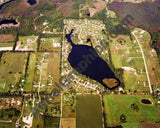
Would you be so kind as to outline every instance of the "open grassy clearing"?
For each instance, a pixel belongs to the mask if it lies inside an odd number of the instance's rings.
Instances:
[[[102,114],[102,108],[100,99],[99,95],[78,95],[76,99],[77,99],[76,102],[76,127],[79,128],[99,128],[103,127]]]
[[[27,59],[28,54],[26,53],[13,53],[5,52],[7,53],[3,53],[1,58],[0,69],[1,72],[0,73],[1,78],[0,76],[1,90],[3,87],[4,91],[9,91],[10,89],[15,90],[19,89],[18,84],[22,82],[19,80],[22,80],[25,74],[25,71]],[[16,86],[16,87],[11,88],[11,86],[12,84]]]
[[[51,76],[53,79],[54,83],[57,82],[59,82],[60,74],[60,52],[56,53],[58,52],[54,53],[53,53],[49,55],[48,71],[48,75],[52,75]]]
[[[105,96],[104,97],[105,106],[106,114],[106,118],[108,126],[115,126],[120,124],[123,122],[130,123],[147,122],[154,122],[159,121],[158,110],[154,103],[150,106],[144,105],[140,103],[141,98],[150,98],[153,103],[153,99],[151,96],[147,95],[142,96],[142,95],[133,96],[129,95],[107,95]],[[136,104],[138,106],[137,111],[133,110],[131,107],[132,104]],[[125,116],[125,120],[120,119],[120,116],[123,114]]]
[[[124,128],[141,128],[139,123],[123,123],[122,126]]]
[[[32,89],[33,80],[34,76],[35,66],[36,58],[36,54],[34,53],[30,53],[28,67],[27,66],[26,79],[24,89],[26,92],[33,90]]]

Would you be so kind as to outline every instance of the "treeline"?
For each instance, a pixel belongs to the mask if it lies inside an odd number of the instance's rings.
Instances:
[[[160,43],[160,31],[159,31],[155,33],[151,33],[150,31],[151,39],[151,47],[155,49],[158,57],[160,58],[160,48],[155,46],[156,43]]]
[[[23,18],[19,17],[18,20],[20,22],[20,26],[18,28],[19,34],[25,36],[31,35],[35,33],[33,30],[34,30],[34,27],[32,23],[33,18],[32,17],[30,18]]]

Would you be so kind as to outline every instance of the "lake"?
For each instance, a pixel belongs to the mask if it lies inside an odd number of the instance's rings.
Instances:
[[[13,19],[10,20],[7,19],[0,21],[0,25],[6,24],[10,24],[11,23],[15,25],[19,23],[15,22],[17,21]]]
[[[35,0],[28,0],[27,2],[31,5],[34,5],[38,2]]]
[[[100,57],[99,56],[96,51],[93,47],[91,44],[91,46],[85,45],[76,45],[72,42],[71,35],[73,32],[73,28],[70,33],[71,34],[66,34],[67,41],[70,42],[70,43],[72,46],[71,52],[69,53],[68,60],[71,66],[77,71],[83,75],[85,75],[91,79],[93,79],[97,81],[103,85],[104,87],[112,89],[120,84],[120,82],[115,76],[111,69],[109,67],[107,63]]]

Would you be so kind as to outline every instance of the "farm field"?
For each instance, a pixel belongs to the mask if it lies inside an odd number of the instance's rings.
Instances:
[[[37,44],[38,36],[22,36],[24,37],[19,37],[19,39],[17,43],[16,44],[15,52],[16,51],[37,51]]]
[[[1,92],[2,90],[6,92],[7,91],[11,90],[16,91],[20,90],[23,87],[19,87],[19,84],[22,83],[22,79],[24,78],[26,65],[27,61],[28,54],[26,53],[14,53],[6,52],[2,54],[0,66],[0,72],[1,70],[0,74],[1,78],[0,76],[0,84]],[[11,86],[12,84],[12,88]]]
[[[152,96],[146,95],[139,95],[135,96],[129,95],[106,95],[105,94],[104,99],[106,114],[106,121],[108,126],[115,126],[120,124],[124,122],[129,123],[150,122],[155,122],[159,121],[158,109],[154,103]],[[141,98],[150,98],[152,102],[152,105],[148,105],[148,106],[141,103]],[[130,106],[134,104],[138,105],[137,106],[137,110],[135,110]],[[125,120],[120,119],[122,115],[124,115],[123,119]]]
[[[76,100],[76,128],[99,128],[103,127],[102,114],[102,108],[100,98],[98,95],[77,95]]]

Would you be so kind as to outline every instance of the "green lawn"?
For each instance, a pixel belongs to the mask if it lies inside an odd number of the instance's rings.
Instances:
[[[121,127],[126,128],[140,128],[140,124],[138,123],[125,123],[121,125],[123,126]]]
[[[76,105],[76,128],[102,128],[103,123],[102,118],[102,108],[100,98],[98,95],[79,95],[77,96]]]
[[[150,96],[144,95],[146,96],[140,96],[122,95],[108,95],[104,96],[105,107],[106,113],[107,124],[110,126],[115,125],[119,125],[120,123],[120,117],[123,113],[125,115],[126,119],[126,123],[131,123],[146,122],[152,122],[159,121],[158,113],[157,109],[155,105],[151,106],[147,106],[140,103],[140,99],[144,97],[147,97],[152,99],[152,97]],[[134,102],[137,106],[138,104],[139,111],[137,111],[137,112],[132,109],[131,110],[131,106]]]

